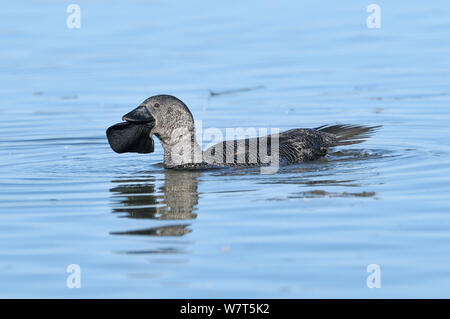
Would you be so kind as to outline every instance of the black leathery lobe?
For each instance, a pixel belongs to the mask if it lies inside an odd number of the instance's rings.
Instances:
[[[150,153],[154,151],[154,142],[150,134],[152,126],[145,123],[138,123],[122,122],[109,127],[106,132],[109,144],[114,151],[118,153],[130,152],[143,153]]]

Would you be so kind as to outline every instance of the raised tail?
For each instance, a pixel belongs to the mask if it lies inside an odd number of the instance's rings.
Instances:
[[[331,146],[349,145],[363,142],[366,138],[370,137],[375,131],[382,126],[372,126],[372,127],[356,125],[343,124],[341,125],[326,125],[315,128],[316,130],[334,135],[337,141],[332,144]]]

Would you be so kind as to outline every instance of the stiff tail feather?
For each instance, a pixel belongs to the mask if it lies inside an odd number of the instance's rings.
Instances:
[[[375,131],[382,126],[372,126],[372,127],[356,125],[343,124],[341,125],[325,125],[315,128],[318,131],[327,133],[335,135],[337,141],[331,146],[349,145],[363,142],[367,138],[371,136]]]

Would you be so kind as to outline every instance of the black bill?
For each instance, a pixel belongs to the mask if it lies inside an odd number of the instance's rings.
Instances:
[[[109,144],[114,151],[118,153],[132,152],[139,153],[150,153],[154,151],[154,142],[150,134],[155,122],[155,120],[144,106],[139,106],[139,107],[125,115],[123,118],[126,122],[116,124],[108,128],[106,132]]]

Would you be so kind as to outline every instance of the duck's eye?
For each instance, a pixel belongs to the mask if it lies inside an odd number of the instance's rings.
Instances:
[[[157,107],[161,106],[157,103],[155,103],[154,106],[155,108],[159,108]]]

